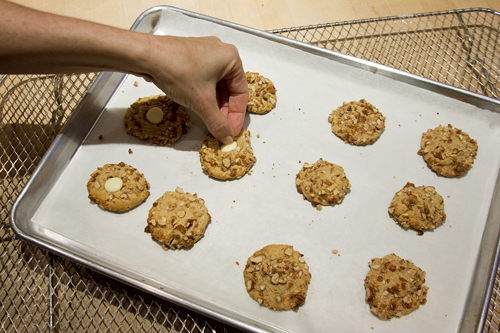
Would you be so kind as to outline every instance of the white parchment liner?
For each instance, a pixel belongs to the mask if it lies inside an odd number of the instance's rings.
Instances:
[[[223,41],[237,45],[246,71],[256,71],[271,79],[277,88],[278,106],[268,115],[247,115],[245,126],[252,132],[252,144],[257,161],[250,174],[239,180],[222,182],[210,178],[201,171],[198,150],[207,131],[201,120],[189,110],[195,123],[188,133],[170,147],[152,146],[124,133],[123,118],[126,108],[138,98],[161,93],[156,87],[138,78],[129,76],[109,103],[105,112],[37,212],[32,222],[93,250],[98,256],[144,275],[191,297],[224,307],[248,318],[285,331],[302,332],[353,332],[374,330],[411,332],[436,331],[455,331],[458,327],[472,275],[500,163],[500,115],[424,90],[206,21],[194,19],[171,11],[164,11],[157,33],[184,36],[216,35]],[[289,244],[303,254],[310,267],[312,278],[305,304],[296,312],[274,312],[257,304],[245,291],[242,272],[248,257],[268,244]],[[427,272],[428,302],[417,311],[402,318],[384,322],[371,314],[365,300],[364,281],[370,259],[391,253],[412,261]],[[174,190],[177,186],[204,199],[212,219],[202,240],[190,249],[166,252],[145,233],[146,218],[153,202],[165,192]],[[122,162],[130,164],[143,173],[151,185],[151,195],[144,204],[127,213],[117,214],[102,210],[87,198],[86,184],[90,175],[99,165]],[[479,152],[472,169],[462,178],[449,179],[437,176],[417,154],[422,132],[448,122],[478,140]],[[387,210],[393,195],[409,181],[417,185],[434,186],[445,200],[446,222],[434,231],[417,236],[415,231],[401,229],[388,215]],[[295,176],[305,162],[313,163],[320,158],[342,166],[353,187],[342,204],[318,211],[295,190]],[[358,147],[346,144],[332,133],[327,119],[330,112],[344,102],[363,98],[373,104],[387,117],[385,132],[372,146]]]

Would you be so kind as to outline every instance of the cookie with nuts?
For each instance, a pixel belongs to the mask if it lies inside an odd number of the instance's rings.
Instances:
[[[418,152],[424,159],[431,169],[440,175],[447,177],[458,177],[465,173],[472,165],[477,154],[478,146],[477,141],[471,138],[467,133],[448,124],[449,125],[444,127],[440,125],[434,129],[430,129],[426,132],[422,134],[421,144],[421,148]]]
[[[247,111],[258,114],[265,114],[271,111],[275,107],[277,102],[276,89],[272,81],[256,72],[247,72],[245,73],[247,81],[249,94],[249,100],[247,104]]]
[[[328,120],[331,124],[331,128],[334,134],[350,144],[361,146],[372,144],[380,137],[385,127],[385,118],[377,108],[363,99],[357,102],[353,101],[346,103],[336,109],[329,115]]]
[[[181,188],[177,187],[175,191],[167,191],[159,199],[154,202],[152,207],[149,212],[145,232],[151,234],[152,239],[161,243],[164,250],[173,249],[177,249],[191,246],[200,240],[204,234],[206,228],[211,219],[203,199],[198,198],[197,194],[192,194],[185,192]]]
[[[410,260],[405,260],[394,254],[390,254],[380,258],[373,258],[369,264],[370,268],[364,282],[366,294],[365,299],[369,305],[372,312],[378,317],[389,320],[393,317],[400,317],[409,313],[417,309],[422,305],[426,304],[427,300],[428,287],[424,285],[425,281],[425,271],[418,267]]]
[[[309,268],[302,255],[297,251],[293,250],[293,246],[285,245],[269,245],[254,253],[248,260],[243,273],[246,289],[250,296],[260,304],[274,310],[292,310],[297,311],[299,306],[305,302],[308,288],[311,278]]]
[[[187,128],[191,127],[192,121],[189,115],[185,112],[183,107],[164,95],[157,95],[138,99],[128,108],[124,117],[124,124],[126,132],[142,140],[149,141],[150,144],[166,145],[170,145],[178,140],[182,134],[187,133]]]
[[[429,230],[435,228],[445,221],[446,217],[444,210],[444,201],[441,195],[437,192],[433,186],[421,186],[417,187],[412,183],[408,182],[405,187],[395,194],[388,209],[389,213],[395,221],[405,228],[412,228],[418,230]]]
[[[116,212],[122,212],[133,208],[145,201],[149,194],[149,184],[142,173],[139,173],[137,169],[122,162],[115,164],[106,164],[92,173],[87,185],[89,194],[88,198],[92,201],[96,202],[99,206],[105,209]]]
[[[342,203],[344,198],[351,186],[342,167],[331,163],[320,158],[315,164],[304,163],[303,167],[298,173],[295,180],[297,191],[303,195],[303,198],[309,200],[315,206],[317,210],[322,210],[322,206],[328,206]]]
[[[245,175],[250,169],[256,161],[251,145],[250,132],[243,127],[241,132],[235,137],[233,143],[229,145],[224,145],[209,133],[205,138],[199,151],[202,169],[210,176],[221,180],[238,179]]]

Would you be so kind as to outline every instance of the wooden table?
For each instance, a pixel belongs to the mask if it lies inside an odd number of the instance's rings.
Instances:
[[[128,29],[142,12],[157,5],[167,5],[192,11],[262,30],[266,30],[344,21],[437,11],[479,7],[500,11],[500,0],[492,0],[387,0],[270,0],[208,0],[204,1],[186,0],[125,0],[121,1],[113,0],[88,1],[68,0],[14,0],[13,2],[44,11],[75,17],[118,27]]]

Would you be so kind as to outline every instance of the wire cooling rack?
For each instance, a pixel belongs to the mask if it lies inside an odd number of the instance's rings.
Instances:
[[[18,76],[5,75],[0,78],[0,315],[0,332],[58,332],[81,331],[122,332],[241,332],[233,328],[136,289],[23,241],[14,234],[9,223],[9,213],[14,202],[39,162],[75,107],[96,78],[96,73],[76,75]],[[275,30],[272,33],[371,61],[497,99],[500,95],[499,69],[500,63],[500,13],[485,9],[467,9],[335,23]],[[483,332],[500,332],[500,277],[497,273]]]

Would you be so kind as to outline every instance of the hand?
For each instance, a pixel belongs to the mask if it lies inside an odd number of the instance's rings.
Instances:
[[[189,38],[166,36],[158,36],[119,29],[86,21],[40,12],[6,1],[0,0],[0,73],[8,74],[63,73],[73,73],[97,71],[117,71],[139,75],[154,83],[176,102],[190,108],[202,118],[211,133],[222,142],[228,144],[241,130],[248,100],[248,88],[240,57],[235,46],[223,43],[217,37]]]
[[[152,36],[151,46],[149,54],[145,62],[144,71],[140,71],[139,75],[158,86],[169,97],[178,103],[191,109],[200,116],[211,133],[220,141],[225,144],[229,144],[242,128],[248,100],[248,87],[241,60],[236,47],[230,44],[223,43],[216,37],[187,38],[183,37],[160,36]]]

